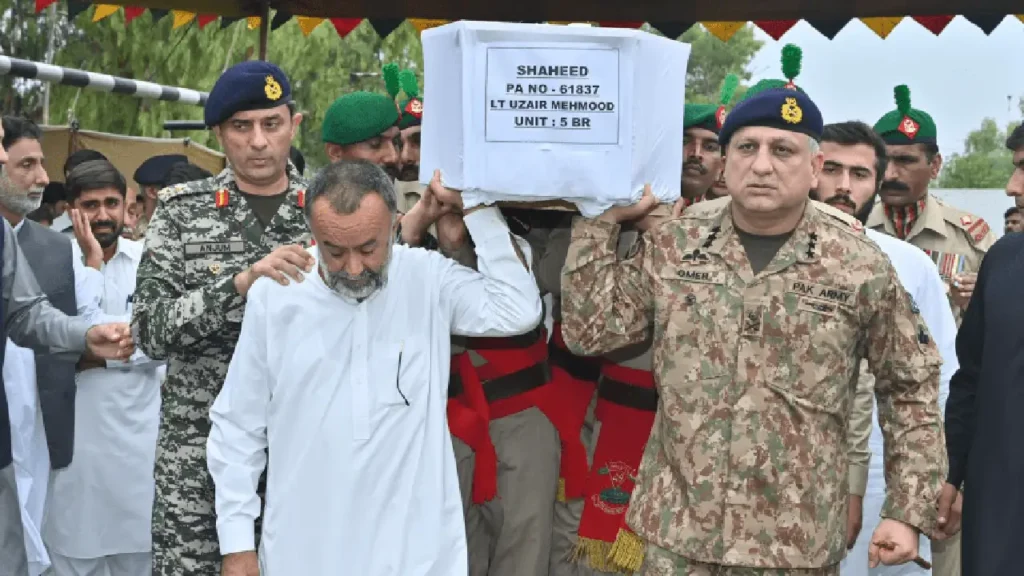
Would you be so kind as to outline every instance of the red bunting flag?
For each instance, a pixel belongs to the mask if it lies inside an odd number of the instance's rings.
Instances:
[[[758,20],[753,23],[775,40],[780,40],[780,38],[797,24],[798,20]]]
[[[197,22],[200,29],[217,20],[220,17],[217,15],[205,14],[201,14],[197,16]]]
[[[42,11],[48,7],[53,4],[58,0],[35,0],[35,9],[37,13]]]
[[[914,16],[913,19],[925,28],[934,34],[939,35],[956,16],[940,15],[937,16]]]
[[[356,18],[331,18],[330,20],[340,37],[344,38],[356,28],[362,21],[362,19]]]
[[[132,7],[126,6],[124,9],[125,24],[129,23],[136,18],[140,16],[145,12],[145,8],[141,7]]]

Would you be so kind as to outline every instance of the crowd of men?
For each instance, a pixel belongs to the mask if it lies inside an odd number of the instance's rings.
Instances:
[[[39,128],[25,118],[3,117],[0,213],[3,217],[3,324],[8,337],[0,401],[0,480],[0,576],[273,576],[341,574],[423,576],[591,576],[608,573],[693,576],[918,574],[991,576],[1015,573],[1014,546],[1023,536],[1019,439],[1022,248],[1024,129],[1009,135],[1015,169],[1006,188],[1018,206],[1006,213],[1006,237],[997,242],[985,220],[938,200],[928,189],[942,166],[935,121],[897,86],[895,107],[874,123],[833,122],[795,82],[801,51],[785,47],[782,79],[760,81],[729,111],[737,80],[726,79],[719,103],[685,105],[681,198],[660,206],[647,189],[639,202],[587,219],[564,212],[467,204],[436,172],[427,187],[419,183],[420,130],[425,107],[413,72],[384,67],[386,94],[354,91],[330,104],[320,131],[329,163],[308,181],[292,143],[302,118],[285,72],[268,62],[245,62],[226,70],[209,94],[204,119],[227,157],[228,168],[213,176],[179,156],[152,157],[132,176],[138,190],[102,154],[84,149],[69,156],[62,183],[48,182]]]

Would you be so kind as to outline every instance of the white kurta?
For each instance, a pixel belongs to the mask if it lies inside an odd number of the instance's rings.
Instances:
[[[43,539],[52,552],[69,558],[88,559],[119,554],[150,552],[151,548],[151,517],[155,486],[153,474],[160,408],[160,386],[165,371],[163,362],[152,361],[139,349],[128,362],[109,361],[106,368],[89,369],[76,376],[75,454],[71,466],[53,473]],[[103,267],[102,322],[129,322],[131,313],[131,298],[135,290],[137,268],[143,253],[142,242],[120,238],[115,255]]]
[[[525,333],[538,325],[543,310],[535,279],[516,256],[505,222],[496,208],[485,208],[467,215],[464,221],[476,245],[480,273],[461,266],[439,254],[402,246],[394,247],[387,286],[360,304],[345,299],[327,287],[316,272],[286,287],[262,278],[249,291],[241,335],[223,388],[211,410],[212,427],[207,447],[210,472],[215,483],[218,536],[222,554],[254,549],[253,524],[261,508],[255,488],[269,452],[267,499],[260,553],[263,576],[349,574],[363,576],[465,576],[468,570],[464,522],[454,456],[445,418],[450,359],[450,335],[505,336]],[[529,246],[520,242],[529,263]]]
[[[868,235],[890,259],[900,281],[917,303],[921,315],[933,337],[943,361],[940,376],[939,404],[943,414],[949,391],[949,380],[959,367],[955,350],[956,324],[950,308],[945,286],[933,261],[920,249],[908,243],[874,230],[866,229]],[[884,502],[886,489],[883,455],[883,438],[875,409],[869,445],[872,455],[869,466],[868,483],[863,505],[863,526],[855,545],[841,565],[841,576],[868,576],[868,549],[873,532],[880,522],[880,513]],[[911,563],[898,566],[881,566],[869,572],[874,576],[882,575],[889,576],[931,573]],[[920,538],[920,556],[930,558],[930,541],[925,535]]]
[[[50,473],[50,462],[44,427],[38,400],[35,355],[31,349],[19,347],[7,338],[3,375],[11,423],[12,446],[26,548],[30,576],[40,576],[51,564],[42,536]],[[75,293],[78,315],[88,317],[95,323],[99,321],[102,286],[102,278],[98,272],[73,259],[72,263],[75,283]],[[24,224],[23,220],[12,228],[16,234]]]

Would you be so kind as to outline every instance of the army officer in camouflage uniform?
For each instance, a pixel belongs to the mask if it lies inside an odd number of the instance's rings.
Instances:
[[[303,214],[304,182],[289,161],[290,145],[302,117],[294,112],[288,79],[276,65],[251,60],[227,69],[213,88],[205,108],[205,123],[216,132],[230,166],[215,177],[163,190],[146,237],[146,250],[139,267],[132,325],[141,349],[152,358],[168,360],[168,373],[162,388],[162,411],[155,469],[156,491],[153,515],[153,574],[165,576],[219,575],[221,563],[215,526],[214,487],[207,470],[205,448],[210,427],[209,410],[222,385],[239,334],[247,290],[259,276],[269,276],[283,284],[301,280],[303,271],[310,272],[313,260],[300,245],[310,238]]]
[[[648,543],[642,574],[673,576],[836,576],[846,548],[847,467],[847,421],[859,364],[866,357],[877,379],[876,394],[885,441],[888,497],[870,549],[873,562],[904,563],[917,557],[918,531],[932,533],[936,527],[936,503],[945,460],[937,399],[940,359],[923,322],[886,256],[864,234],[860,222],[808,198],[824,161],[817,147],[822,131],[821,113],[806,94],[792,86],[767,90],[741,103],[728,116],[718,138],[726,148],[725,174],[731,200],[693,205],[680,219],[670,220],[648,231],[641,249],[631,258],[617,260],[614,250],[620,222],[651,209],[656,201],[648,191],[639,205],[613,208],[597,219],[576,222],[562,282],[563,334],[571,351],[588,356],[643,341],[653,330],[653,368],[660,401],[627,515],[628,526]]]

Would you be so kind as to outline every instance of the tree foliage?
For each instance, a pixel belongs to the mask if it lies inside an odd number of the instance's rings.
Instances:
[[[170,15],[155,21],[149,11],[126,25],[122,11],[94,24],[91,8],[69,23],[64,3],[58,5],[63,12],[57,20],[56,65],[209,92],[221,72],[230,65],[256,57],[260,31],[249,29],[244,19],[223,28],[220,20],[200,29],[196,21],[173,31]],[[292,82],[293,97],[304,117],[295,143],[313,169],[327,162],[319,134],[325,110],[340,95],[356,90],[385,91],[379,72],[387,61],[415,71],[422,87],[422,49],[416,29],[407,21],[385,39],[381,39],[366,20],[342,40],[329,22],[324,22],[306,38],[294,18],[270,34],[268,59],[282,66]],[[51,85],[50,124],[59,125],[76,121],[82,129],[149,137],[171,136],[161,128],[166,120],[202,120],[203,112],[199,106],[150,100],[60,85]],[[735,73],[743,80],[749,80],[748,64],[762,45],[747,25],[725,44],[697,25],[678,38],[693,47],[687,73],[687,102],[716,102],[726,74]],[[50,22],[46,13],[35,14],[35,0],[0,0],[0,53],[41,62],[45,57]],[[20,113],[38,120],[42,119],[42,82],[17,80],[0,82],[0,104],[5,113]],[[217,149],[213,134],[203,131],[176,134]],[[740,98],[745,88],[741,85],[733,100]]]
[[[984,118],[980,128],[969,133],[965,140],[965,149],[963,154],[953,154],[946,159],[938,183],[940,188],[982,189],[1003,188],[1012,172],[1012,153],[1004,147],[1006,137],[1020,122],[1011,123],[1005,130],[1001,129],[992,118]]]

